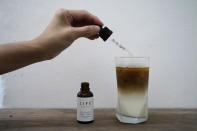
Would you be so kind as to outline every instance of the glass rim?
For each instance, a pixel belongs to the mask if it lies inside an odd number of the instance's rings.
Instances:
[[[142,59],[140,58],[146,59],[150,59],[150,57],[148,56],[131,56],[127,57],[121,56],[123,57],[115,57],[115,59],[124,59],[137,58]]]
[[[115,57],[115,59],[114,59],[116,67],[123,67],[127,66],[128,67],[134,68],[141,67],[139,68],[144,67],[150,67],[150,57],[146,56],[136,56],[132,57],[132,56],[130,57]]]

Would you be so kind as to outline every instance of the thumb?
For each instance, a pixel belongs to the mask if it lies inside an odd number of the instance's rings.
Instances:
[[[75,35],[77,38],[76,39],[80,37],[84,37],[88,38],[92,36],[94,36],[99,33],[100,29],[100,27],[96,25],[88,25],[90,26],[76,27],[75,26],[74,33],[75,31]]]

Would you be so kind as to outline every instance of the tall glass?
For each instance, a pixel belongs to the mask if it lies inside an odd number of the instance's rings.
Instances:
[[[131,123],[135,124],[143,122],[147,120],[148,118],[148,107],[147,103],[148,97],[148,88],[149,68],[149,58],[147,57],[117,57],[116,59],[115,57],[116,67],[117,84],[118,90],[118,99],[116,111],[116,116],[119,121],[125,123]]]

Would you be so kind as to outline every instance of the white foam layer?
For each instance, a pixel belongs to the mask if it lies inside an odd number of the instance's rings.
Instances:
[[[147,91],[145,92],[136,93],[128,94],[124,94],[119,92],[118,94],[119,96],[118,108],[118,112],[124,115],[134,117],[143,117],[147,116]]]
[[[122,57],[114,59],[116,60],[116,67],[127,67],[136,68],[140,68],[149,67],[149,63],[147,62],[149,62],[149,58],[147,57]]]

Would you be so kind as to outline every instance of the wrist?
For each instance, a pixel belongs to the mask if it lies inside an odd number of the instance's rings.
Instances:
[[[50,44],[53,43],[52,40],[45,38],[44,38],[41,36],[40,36],[32,40],[31,41],[31,42],[33,46],[37,51],[38,55],[39,53],[40,59],[41,61],[50,60],[54,58],[58,53],[54,53],[57,51],[54,51],[56,48],[50,45],[56,45],[54,44]]]
[[[40,39],[36,38],[37,39],[30,40],[28,45],[29,45],[32,51],[33,53],[34,51],[35,57],[36,57],[38,62],[41,61],[47,60],[47,57],[45,49]]]

